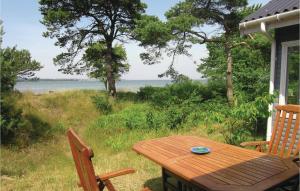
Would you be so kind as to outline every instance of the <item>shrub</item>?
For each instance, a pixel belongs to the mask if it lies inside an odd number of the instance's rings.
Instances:
[[[42,119],[37,113],[33,112],[29,112],[25,113],[17,104],[18,95],[14,93],[10,93],[1,97],[1,144],[14,144],[17,146],[22,147],[26,146],[42,137],[46,136],[51,128],[49,124]]]
[[[171,84],[164,87],[148,87],[140,88],[137,94],[137,99],[144,101],[144,100],[149,101],[155,105],[161,107],[167,107],[176,104],[180,104],[185,101],[188,100],[193,103],[198,105],[208,100],[217,98],[219,99],[226,96],[226,92],[225,85],[221,83],[210,81],[206,84],[200,82],[188,80],[187,80]]]
[[[196,112],[198,111],[202,104],[209,100],[221,100],[221,96],[222,97],[226,96],[226,90],[224,84],[219,83],[215,82],[209,82],[208,84],[204,84],[200,82],[188,80],[184,80],[179,82],[168,85],[165,87],[147,87],[141,88],[139,92],[137,93],[137,97],[139,100],[148,101],[159,111],[161,116],[164,116],[164,124],[168,127],[172,129],[177,128],[183,126],[194,126],[198,125],[200,121],[195,117],[200,117]],[[152,125],[153,121],[153,114],[149,113],[147,116],[148,123]]]
[[[151,129],[157,129],[155,130],[162,128],[166,126],[166,116],[164,112],[162,112],[152,109],[154,110],[148,110],[150,111],[146,112],[146,123],[148,128]]]
[[[133,92],[117,92],[117,101],[136,101],[137,97],[136,99],[137,94]]]
[[[141,87],[137,93],[137,99],[143,101],[147,101],[152,100],[152,95],[156,92],[158,92],[164,89],[165,88],[157,87],[147,86],[145,87]]]
[[[146,119],[146,114],[149,109],[150,109],[148,105],[144,104],[141,104],[137,105],[133,105],[121,111],[120,114],[124,123],[124,125],[126,128],[133,129],[143,129],[147,128]]]
[[[212,130],[211,127],[212,124],[218,124],[219,130],[222,134],[224,138],[227,143],[237,145],[246,140],[252,135],[254,135],[256,126],[258,120],[262,119],[266,120],[269,115],[268,108],[268,104],[273,103],[274,96],[264,95],[265,96],[258,97],[253,101],[249,101],[243,100],[239,98],[235,106],[229,107],[225,101],[218,100],[211,100],[201,104],[201,112],[200,116],[208,129],[209,133]]]
[[[125,127],[129,129],[141,129],[145,127],[146,122],[145,113],[143,113],[132,111],[133,112],[124,113],[123,116]]]
[[[109,100],[107,96],[101,96],[97,95],[99,96],[92,96],[92,100],[98,110],[104,114],[108,114],[112,112],[112,105],[109,101]]]

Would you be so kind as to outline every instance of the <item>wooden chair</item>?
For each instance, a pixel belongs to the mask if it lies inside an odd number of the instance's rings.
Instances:
[[[270,141],[257,141],[247,142],[241,143],[241,146],[255,146],[257,151],[261,152],[265,151],[264,146],[268,146],[267,153],[273,154],[283,158],[287,158],[292,157],[294,162],[299,166],[299,156],[300,144],[299,137],[298,133],[300,124],[299,125],[300,117],[300,105],[279,105],[274,107],[277,111]],[[289,190],[294,191],[299,190],[299,175],[296,177],[292,177],[287,181],[282,183],[277,187],[281,190]]]
[[[109,173],[97,176],[94,171],[93,165],[91,159],[93,156],[93,151],[87,146],[84,143],[71,128],[67,132],[67,134],[72,153],[75,163],[80,182],[78,186],[83,188],[84,191],[102,191],[106,187],[110,191],[116,191],[110,180],[112,178],[132,173],[136,172],[133,168],[128,168]],[[144,188],[143,191],[151,191],[147,188]]]
[[[299,125],[300,117],[300,105],[279,105],[275,107],[277,111],[270,141],[259,141],[247,142],[241,143],[241,146],[255,146],[257,150],[261,152],[264,151],[264,146],[268,144],[268,148],[267,152],[274,155],[278,155],[284,158],[293,157],[297,157],[299,153],[300,145],[299,137],[297,137],[298,132],[300,124]]]

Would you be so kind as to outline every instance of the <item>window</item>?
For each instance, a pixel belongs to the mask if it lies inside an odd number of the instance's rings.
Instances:
[[[300,89],[299,74],[300,60],[299,45],[300,41],[298,39],[297,41],[293,41],[283,42],[282,45],[281,71],[280,76],[280,87],[279,104],[300,104],[300,100],[299,99],[300,95],[299,90]]]
[[[300,85],[299,80],[300,57],[299,47],[300,46],[295,46],[291,47],[288,47],[287,54],[287,85],[286,98],[287,104],[300,104],[299,88]]]

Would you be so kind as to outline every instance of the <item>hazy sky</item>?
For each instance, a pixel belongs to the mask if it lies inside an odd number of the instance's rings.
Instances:
[[[0,9],[1,15],[1,20],[3,20],[4,29],[5,33],[3,41],[3,47],[16,45],[20,49],[25,49],[29,50],[33,58],[41,63],[44,67],[41,71],[37,72],[37,76],[41,78],[87,78],[86,76],[66,75],[57,71],[58,68],[53,65],[52,59],[61,52],[60,48],[53,45],[56,40],[42,37],[42,32],[46,31],[45,27],[39,22],[42,18],[39,9],[38,0],[1,0],[1,5]],[[131,42],[125,45],[127,53],[128,61],[131,66],[130,71],[126,74],[122,76],[122,79],[129,79],[133,80],[146,79],[159,79],[157,75],[164,72],[167,68],[171,60],[165,56],[164,61],[160,64],[149,66],[143,64],[139,57],[139,53],[143,52],[143,48],[139,47],[137,43]],[[175,67],[177,70],[193,79],[198,79],[202,76],[196,71],[197,66],[194,63],[195,60],[199,65],[199,59],[207,56],[207,52],[204,45],[194,47],[189,51],[192,55],[191,57],[183,56],[178,56],[175,62]],[[158,16],[162,19],[164,19],[164,13],[171,7],[176,4],[180,0],[143,0],[148,6],[146,13]],[[248,4],[260,3],[264,4],[268,2],[264,0],[250,0]]]

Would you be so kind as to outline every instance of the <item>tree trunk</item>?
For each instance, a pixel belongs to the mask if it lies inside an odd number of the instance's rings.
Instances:
[[[105,90],[108,91],[108,82],[105,78],[105,80],[103,80],[104,86],[105,86]]]
[[[112,51],[112,43],[107,43],[107,47],[106,60],[106,67],[108,90],[109,95],[113,96],[111,97],[116,97],[116,91],[115,80],[113,70],[113,66]]]
[[[233,83],[232,79],[233,77],[232,70],[233,64],[231,48],[228,42],[225,42],[225,50],[227,58],[227,67],[226,76],[227,94],[227,99],[230,106],[232,106],[234,102],[233,97]]]

